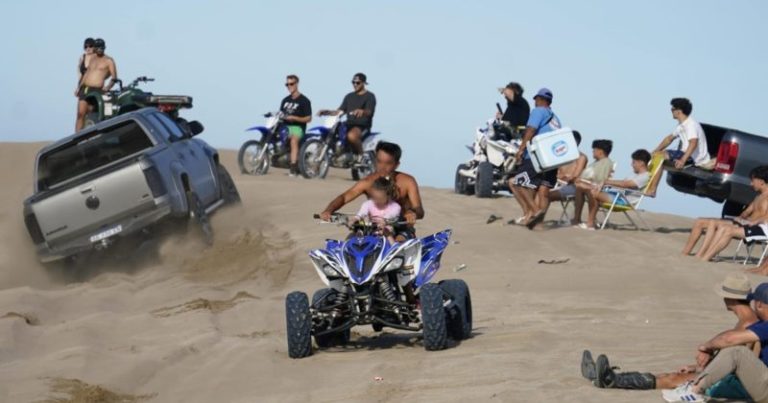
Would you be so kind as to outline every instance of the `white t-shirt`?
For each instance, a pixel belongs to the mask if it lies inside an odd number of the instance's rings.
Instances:
[[[692,153],[691,158],[696,166],[706,163],[711,159],[708,152],[705,134],[701,125],[690,115],[686,120],[681,123],[675,128],[674,135],[678,137],[681,141],[681,151],[684,152],[687,150],[692,139],[698,139],[698,144],[696,148]]]

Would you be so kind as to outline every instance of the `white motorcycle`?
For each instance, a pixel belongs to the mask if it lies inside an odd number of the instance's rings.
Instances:
[[[521,145],[520,128],[506,129],[512,132],[511,140],[506,138],[498,130],[503,127],[499,120],[493,119],[487,122],[485,127],[479,127],[476,131],[474,144],[466,147],[473,153],[473,158],[467,162],[458,165],[455,176],[455,193],[469,195],[473,194],[481,198],[487,198],[501,190],[508,190],[507,181],[515,166],[515,156]]]

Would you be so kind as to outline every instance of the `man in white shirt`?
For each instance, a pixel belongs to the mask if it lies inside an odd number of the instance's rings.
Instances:
[[[704,131],[700,123],[691,116],[692,108],[691,102],[686,98],[673,98],[670,103],[671,107],[672,117],[679,122],[672,134],[667,135],[653,152],[653,154],[664,153],[665,159],[672,162],[676,169],[681,169],[687,165],[693,165],[707,169],[712,169],[708,167],[711,160],[707,146],[707,142]],[[656,189],[662,175],[658,175],[649,188],[649,194],[655,195]],[[680,150],[669,150],[665,149],[676,139],[680,139],[681,145]]]

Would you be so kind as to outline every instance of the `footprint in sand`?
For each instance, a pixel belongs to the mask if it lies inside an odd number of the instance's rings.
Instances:
[[[151,312],[154,316],[161,317],[168,317],[191,311],[200,310],[207,310],[213,313],[220,313],[233,307],[247,299],[258,299],[260,298],[244,291],[240,291],[233,298],[226,300],[210,300],[203,298],[199,298],[176,306],[160,308]]]
[[[40,324],[39,320],[34,315],[30,314],[26,314],[14,312],[9,312],[4,315],[0,317],[0,319],[13,318],[19,318],[24,320],[28,325],[32,326],[36,326]]]

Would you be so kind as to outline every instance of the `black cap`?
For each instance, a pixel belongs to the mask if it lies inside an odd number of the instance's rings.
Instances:
[[[104,40],[100,38],[96,38],[94,41],[94,47],[97,48],[105,49],[106,47],[105,41]]]
[[[353,78],[358,79],[367,85],[368,84],[367,80],[367,76],[363,73],[359,72],[353,76]]]

